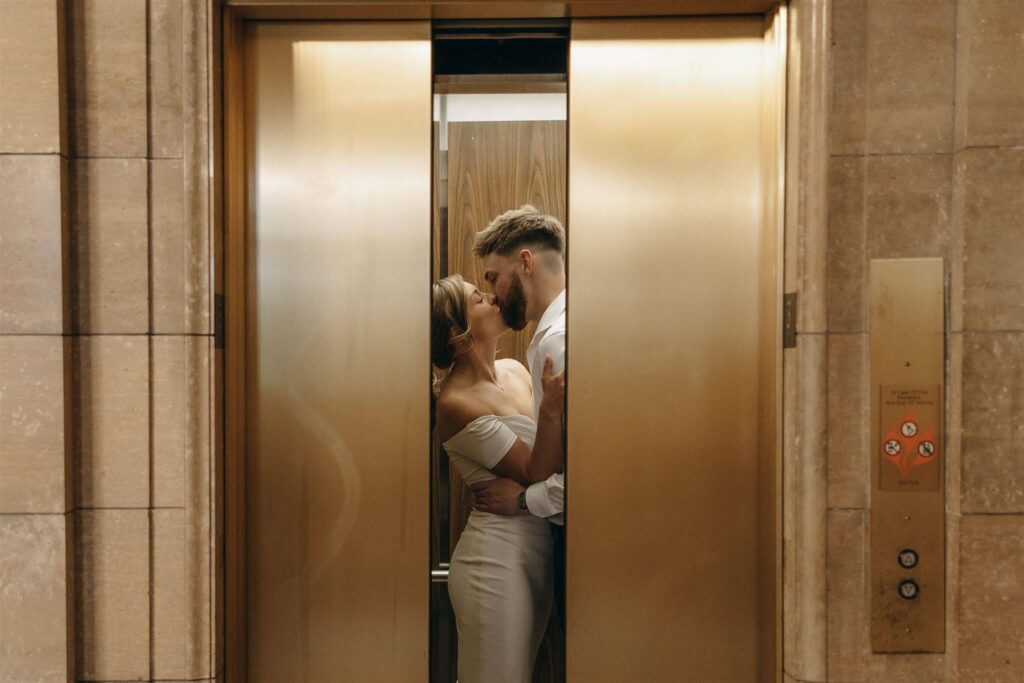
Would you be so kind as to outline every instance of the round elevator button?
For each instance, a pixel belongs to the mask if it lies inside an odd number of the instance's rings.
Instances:
[[[899,553],[898,560],[901,567],[909,569],[915,567],[918,563],[919,558],[917,552],[911,549],[905,549]]]
[[[899,585],[899,593],[902,598],[908,600],[915,599],[918,595],[920,590],[918,584],[913,580],[903,580]]]

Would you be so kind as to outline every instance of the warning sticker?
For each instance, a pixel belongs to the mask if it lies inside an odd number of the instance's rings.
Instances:
[[[939,460],[941,406],[939,386],[882,385],[880,400],[880,441],[878,449],[880,481],[880,488],[884,491],[939,491],[941,471]]]

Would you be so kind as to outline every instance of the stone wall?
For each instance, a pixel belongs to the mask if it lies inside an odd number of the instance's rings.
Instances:
[[[2,0],[0,16],[0,472],[0,681],[214,679],[222,667],[214,613],[216,577],[211,412],[212,388],[209,84],[211,3],[202,0]]]
[[[1024,4],[1017,0],[832,0],[832,96],[830,122],[827,377],[827,681],[1024,681],[1024,135]],[[875,655],[870,652],[868,579],[870,467],[866,292],[868,260],[883,257],[943,257],[951,283],[947,375],[947,646],[945,655]]]
[[[785,669],[791,681],[1017,681],[1024,677],[1024,75],[1024,4],[1017,0],[830,0],[792,0],[794,39],[822,30],[833,37],[830,66],[802,46],[791,55],[791,76],[824,86],[791,100],[791,125],[802,126],[831,94],[828,171],[810,156],[789,155],[801,183],[828,183],[827,241],[814,237],[825,211],[790,187],[787,211],[807,231],[787,241],[787,288],[800,290],[799,343],[786,354],[786,403],[803,407],[787,420],[785,439]],[[1,0],[0,5],[0,605],[0,680],[212,680],[224,669],[219,609],[223,545],[216,492],[211,300],[214,245],[210,167],[214,0]],[[876,256],[942,256],[952,282],[948,344],[947,649],[946,655],[872,655],[868,636],[867,545],[869,493],[866,294],[866,263]]]

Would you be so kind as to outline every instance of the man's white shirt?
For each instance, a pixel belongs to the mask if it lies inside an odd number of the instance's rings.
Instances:
[[[526,353],[533,386],[533,410],[535,418],[539,416],[539,407],[543,394],[542,378],[546,356],[551,356],[553,361],[552,372],[556,374],[563,371],[565,366],[566,293],[564,289],[549,305],[542,316]],[[560,525],[564,525],[564,474],[556,473],[544,481],[533,484],[527,488],[525,497],[528,510],[536,516],[546,518],[550,521]]]

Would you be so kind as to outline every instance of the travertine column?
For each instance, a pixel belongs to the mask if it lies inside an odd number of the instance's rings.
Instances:
[[[955,245],[952,349],[962,367],[962,402],[957,413],[962,456],[957,496],[960,519],[955,608],[958,629],[952,640],[957,653],[956,674],[960,680],[1017,681],[1024,679],[1024,380],[1024,44],[1024,5],[1016,0],[958,0],[954,192]]]
[[[67,180],[62,3],[55,0],[6,0],[0,4],[0,342],[0,587],[0,681],[73,681],[73,643],[72,518],[69,391],[70,350],[64,336],[68,322],[65,189]]]
[[[71,256],[75,434],[77,663],[79,680],[212,680],[221,665],[216,661],[214,548],[212,390],[210,179],[210,78],[212,1],[156,0],[80,0],[68,5]]]
[[[1024,675],[1024,579],[1019,562],[1024,549],[1024,385],[1024,175],[1024,6],[1016,0],[834,0],[829,218],[828,557],[828,680],[1020,680]],[[873,655],[869,643],[868,542],[869,475],[867,330],[865,321],[866,265],[871,258],[942,256],[950,278],[950,316],[947,339],[947,596],[946,655]]]
[[[2,0],[0,8],[0,536],[0,680],[212,680],[222,668],[216,625],[218,582],[212,412],[210,125],[213,0]]]

